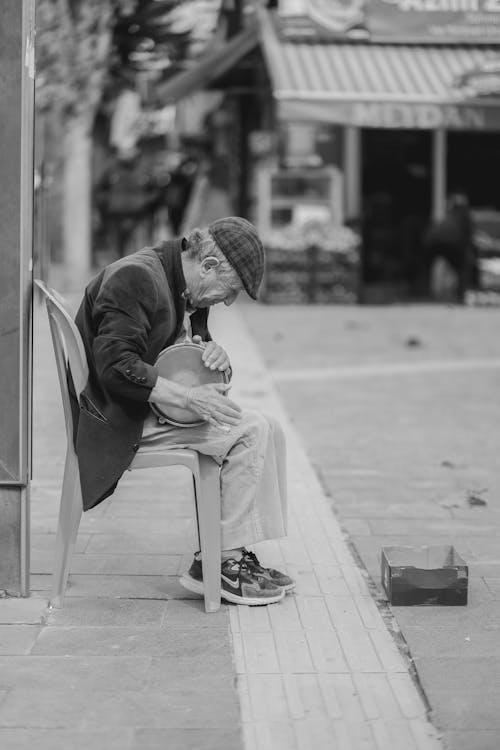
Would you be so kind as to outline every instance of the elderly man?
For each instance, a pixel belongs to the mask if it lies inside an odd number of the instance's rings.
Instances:
[[[222,508],[221,534],[222,538],[221,596],[228,601],[251,605],[275,603],[295,586],[291,578],[275,569],[263,567],[246,545],[286,534],[285,442],[281,428],[272,418],[243,410],[225,394],[231,386],[220,383],[188,388],[159,376],[155,363],[160,351],[186,336],[185,319],[193,341],[204,343],[203,361],[206,367],[226,372],[231,366],[224,348],[212,341],[207,328],[208,307],[218,303],[232,304],[243,289],[255,300],[264,270],[264,249],[253,225],[241,217],[229,217],[213,222],[206,230],[194,229],[186,238],[164,242],[156,247],[142,249],[107,266],[89,283],[75,320],[83,338],[89,367],[89,379],[80,401],[75,440],[80,469],[84,510],[90,509],[111,494],[141,444],[165,449],[187,447],[213,457],[220,465]],[[149,408],[149,402],[165,407],[187,407],[204,421],[196,427],[161,424]],[[203,594],[202,564],[197,552],[190,568],[180,580],[190,590]]]

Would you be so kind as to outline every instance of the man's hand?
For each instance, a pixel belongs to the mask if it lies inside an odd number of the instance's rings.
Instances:
[[[231,387],[229,384],[217,383],[212,383],[189,388],[187,396],[187,406],[205,421],[214,426],[224,431],[229,431],[231,427],[237,425],[241,419],[241,408],[234,402],[224,395]]]
[[[195,335],[192,339],[193,343],[204,345],[204,351],[202,355],[202,360],[205,366],[212,370],[227,371],[230,367],[230,361],[228,355],[222,347],[213,341],[205,343],[202,341],[201,336]]]

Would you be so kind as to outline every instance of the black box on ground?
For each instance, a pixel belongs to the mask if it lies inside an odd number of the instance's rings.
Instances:
[[[437,546],[408,547],[382,547],[381,564],[382,583],[390,604],[398,606],[403,605],[466,605],[468,589],[468,565],[450,544]]]

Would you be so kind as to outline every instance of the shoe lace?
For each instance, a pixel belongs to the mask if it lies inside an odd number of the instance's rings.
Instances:
[[[250,563],[250,567],[255,570],[264,571],[264,569],[254,552],[250,551],[243,547],[243,553],[242,560],[246,560],[247,564]]]

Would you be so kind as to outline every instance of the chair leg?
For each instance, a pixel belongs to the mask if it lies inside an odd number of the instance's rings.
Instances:
[[[62,607],[68,578],[71,561],[83,510],[79,474],[77,460],[75,453],[67,452],[61,498],[53,573],[50,605],[54,607]]]
[[[203,572],[205,607],[206,612],[214,612],[220,609],[221,593],[220,573],[221,557],[221,531],[220,527],[221,513],[220,480],[218,464],[211,457],[199,454],[200,478],[195,477],[195,486],[198,523]]]

